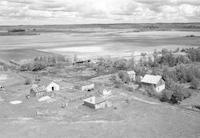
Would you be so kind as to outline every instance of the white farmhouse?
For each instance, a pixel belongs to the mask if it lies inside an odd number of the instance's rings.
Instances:
[[[136,79],[136,75],[135,71],[127,71],[127,75],[128,74],[131,81],[135,81]]]
[[[141,82],[143,87],[147,89],[152,88],[158,93],[161,93],[165,88],[165,82],[162,78],[162,76],[158,75],[146,75],[142,78]]]

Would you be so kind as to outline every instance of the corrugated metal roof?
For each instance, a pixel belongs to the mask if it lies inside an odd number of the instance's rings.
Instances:
[[[145,75],[141,81],[143,83],[154,84],[158,84],[159,82],[162,78],[162,76],[158,75],[147,75],[149,74]]]

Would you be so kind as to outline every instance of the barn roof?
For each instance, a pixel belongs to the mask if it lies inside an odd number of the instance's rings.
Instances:
[[[40,81],[39,84],[41,86],[45,86],[46,88],[49,84],[54,83],[60,85],[60,82],[59,82],[52,80],[50,80],[44,79]]]
[[[145,75],[141,81],[142,83],[153,84],[158,84],[159,82],[162,78],[162,76],[158,75],[147,75],[149,74]]]
[[[101,103],[106,101],[106,100],[100,97],[97,97],[95,100],[95,104]]]

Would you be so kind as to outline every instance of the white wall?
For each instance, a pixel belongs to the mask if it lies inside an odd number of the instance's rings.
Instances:
[[[158,93],[162,92],[165,88],[165,84],[159,86],[158,87],[157,85],[156,90]]]
[[[94,84],[92,84],[90,85],[82,86],[81,90],[84,91],[86,91],[94,89]]]
[[[60,90],[60,86],[57,84],[53,82],[51,83],[46,87],[46,91],[49,92],[53,91],[52,90],[52,87],[54,87],[54,91],[59,91]]]

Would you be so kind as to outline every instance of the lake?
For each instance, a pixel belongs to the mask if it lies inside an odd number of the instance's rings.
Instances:
[[[79,32],[71,33],[66,32],[46,33],[41,33],[40,35],[14,36],[0,36],[0,50],[7,49],[28,49],[30,48],[57,53],[64,54],[84,53],[97,55],[106,54],[111,54],[115,55],[120,54],[129,54],[134,52],[143,51],[152,51],[155,49],[168,48],[173,49],[171,48],[183,47],[200,46],[200,32],[180,31],[155,31],[139,32],[135,32],[130,29],[120,29],[118,30],[114,29],[107,29],[91,32],[77,33]],[[195,37],[185,37],[190,35],[195,35]]]

